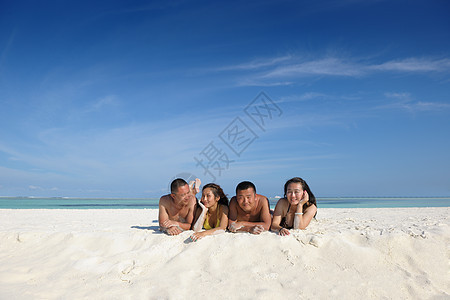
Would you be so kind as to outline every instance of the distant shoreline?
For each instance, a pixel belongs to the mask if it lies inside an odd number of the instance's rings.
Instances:
[[[159,202],[159,198],[80,198],[58,197],[0,197],[0,208],[5,209],[151,209],[158,208]],[[319,208],[366,208],[397,207],[450,207],[450,197],[322,197],[317,197],[317,204]],[[274,209],[279,198],[269,198],[270,208]]]
[[[66,199],[97,200],[121,200],[119,199],[128,200],[147,200],[158,199],[161,197],[98,197],[77,197],[55,196],[4,196],[0,196],[0,199],[8,198],[9,199]],[[328,200],[329,199],[446,199],[450,198],[450,196],[410,196],[412,197],[406,196],[327,196],[325,197],[315,197],[318,199]],[[280,196],[275,196],[271,197],[267,197],[271,200],[279,199],[283,197]]]

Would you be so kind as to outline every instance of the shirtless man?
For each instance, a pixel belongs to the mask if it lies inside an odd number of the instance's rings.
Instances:
[[[177,235],[185,230],[189,230],[193,220],[196,202],[195,194],[198,192],[200,184],[200,180],[197,178],[191,189],[185,180],[178,178],[171,183],[171,194],[166,195],[161,197],[159,203],[159,215],[158,217],[160,229],[170,235]]]
[[[264,231],[268,230],[271,224],[271,218],[268,200],[265,196],[256,194],[256,188],[254,184],[248,181],[242,181],[236,188],[236,196],[230,200],[229,209],[229,223],[228,229],[232,232],[242,231],[249,232],[253,234],[259,234]]]

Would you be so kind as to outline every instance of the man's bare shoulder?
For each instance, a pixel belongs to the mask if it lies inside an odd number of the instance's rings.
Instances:
[[[263,206],[267,204],[268,206],[269,202],[268,204],[268,198],[265,196],[258,194],[256,194],[258,201],[258,206],[262,208]]]
[[[171,194],[167,194],[167,195],[162,196],[159,201],[160,204],[165,206],[170,205],[172,201],[171,201],[172,199],[170,195]]]
[[[256,196],[260,199],[267,199],[267,197],[265,196],[260,194],[256,194]]]

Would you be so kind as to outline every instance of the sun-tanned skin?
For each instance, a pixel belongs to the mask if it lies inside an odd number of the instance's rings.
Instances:
[[[313,204],[304,208],[304,204],[309,201],[309,195],[307,191],[303,189],[302,185],[300,183],[292,182],[287,187],[286,198],[281,198],[276,205],[272,222],[271,230],[278,233],[283,236],[291,234],[287,228],[283,228],[281,224],[282,217],[285,217],[286,224],[289,228],[298,229],[305,229],[310,223],[317,212],[317,206]]]
[[[264,231],[268,230],[271,224],[271,217],[268,202],[266,196],[258,195],[252,187],[244,190],[238,190],[235,197],[230,200],[229,211],[229,225],[228,227],[231,232],[243,231],[255,234],[259,234]]]
[[[202,192],[202,196],[201,201],[198,202],[199,207],[197,207],[194,220],[196,221],[192,228],[195,231],[191,238],[194,242],[208,235],[212,235],[222,233],[226,231],[228,224],[228,207],[219,203],[220,195],[216,196],[211,188],[204,188]],[[201,231],[204,225],[206,214],[209,214],[209,224],[213,224],[214,227],[203,231]],[[217,217],[220,221],[219,226],[214,226],[218,222]]]
[[[159,214],[158,219],[160,228],[168,234],[171,235],[179,235],[182,231],[190,229],[193,219],[196,202],[195,193],[190,189],[188,184],[182,186],[178,187],[177,191],[173,192],[172,193],[161,197],[159,203]]]

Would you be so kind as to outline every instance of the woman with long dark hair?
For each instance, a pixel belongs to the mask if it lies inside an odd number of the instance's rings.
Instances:
[[[209,183],[204,186],[202,190],[202,197],[198,204],[199,204],[195,212],[193,230],[196,232],[191,236],[191,240],[195,241],[205,236],[225,232],[228,225],[228,199],[220,186],[214,183]],[[202,231],[201,232],[202,228],[206,230]]]
[[[302,178],[294,177],[286,182],[284,186],[284,198],[281,198],[277,203],[274,212],[272,223],[271,230],[277,232],[282,236],[291,234],[288,229],[305,229],[317,212],[317,208],[316,199],[314,195],[311,191],[308,185]]]

